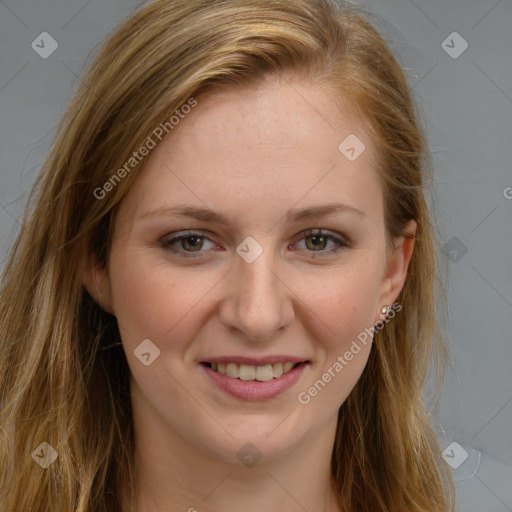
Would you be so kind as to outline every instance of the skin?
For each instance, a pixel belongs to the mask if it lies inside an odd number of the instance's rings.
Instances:
[[[348,101],[345,109],[335,108],[330,94],[291,77],[286,81],[273,77],[249,91],[236,88],[211,90],[151,154],[120,207],[108,268],[101,268],[93,256],[85,263],[83,283],[101,306],[117,317],[131,372],[138,478],[141,492],[136,511],[239,511],[241,503],[246,512],[269,510],[325,512],[339,511],[329,470],[338,410],[356,383],[366,364],[372,343],[368,343],[306,406],[297,400],[298,392],[307,391],[350,347],[357,335],[381,319],[380,307],[394,303],[403,287],[414,241],[400,237],[393,253],[386,244],[382,190],[374,165],[374,149],[361,121],[354,116]],[[235,355],[260,356],[282,354],[299,356],[310,363],[294,387],[272,399],[251,402],[226,395],[212,383],[199,363],[215,356]],[[227,215],[232,226],[148,212],[180,203],[209,208]],[[333,202],[344,203],[365,213],[338,212],[319,218],[290,222],[284,218],[289,211]],[[351,239],[351,245],[334,254],[335,242],[321,239],[317,248],[306,230],[318,228]],[[337,149],[340,142],[353,132],[367,147],[352,163]],[[263,247],[263,253],[252,263],[245,262],[235,249],[249,235]],[[149,339],[162,351],[150,366],[144,366],[133,352],[144,339]],[[212,238],[177,242],[173,246],[180,255],[159,244],[160,239],[191,229]],[[260,462],[248,469],[235,455],[249,441],[263,454]],[[411,221],[404,232],[414,236],[416,223]]]

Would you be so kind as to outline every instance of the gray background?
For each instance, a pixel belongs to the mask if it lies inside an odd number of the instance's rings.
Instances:
[[[469,457],[452,472],[457,482],[458,506],[461,512],[512,512],[512,374],[511,370],[512,294],[512,169],[512,66],[509,58],[512,47],[512,2],[508,0],[413,0],[373,0],[356,2],[373,13],[368,15],[390,44],[404,67],[421,109],[434,158],[436,205],[439,222],[438,234],[444,243],[439,253],[450,268],[450,323],[448,327],[453,359],[441,404],[439,438],[449,458],[456,462],[461,453]],[[50,147],[58,121],[77,86],[81,71],[110,31],[145,2],[122,0],[5,0],[0,2],[0,261],[1,268],[15,238],[28,193]],[[54,53],[44,60],[30,45],[43,32],[48,32],[59,44]],[[468,48],[458,56],[466,40]]]

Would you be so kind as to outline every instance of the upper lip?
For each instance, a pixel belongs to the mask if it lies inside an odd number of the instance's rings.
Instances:
[[[254,366],[262,366],[270,364],[291,362],[296,363],[308,362],[308,359],[295,356],[285,355],[270,355],[262,357],[240,356],[234,356],[213,357],[200,361],[203,363],[222,364],[233,363]]]

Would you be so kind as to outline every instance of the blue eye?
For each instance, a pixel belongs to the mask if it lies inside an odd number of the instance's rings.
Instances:
[[[206,241],[215,247],[219,247],[212,239],[200,232],[191,232],[191,231],[172,237],[166,237],[160,242],[162,247],[181,257],[188,258],[193,258],[200,257]],[[306,251],[312,253],[311,258],[328,257],[350,247],[350,242],[345,238],[331,234],[327,234],[320,229],[304,231],[298,241],[307,240],[311,240],[311,244],[306,243]],[[334,247],[329,250],[324,250],[329,242],[334,243]]]

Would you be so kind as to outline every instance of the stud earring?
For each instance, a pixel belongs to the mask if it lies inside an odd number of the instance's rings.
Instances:
[[[381,313],[380,318],[376,321],[375,326],[383,326],[385,320],[390,309],[390,306],[386,305],[385,305],[380,309]]]

